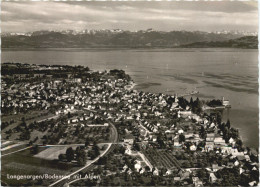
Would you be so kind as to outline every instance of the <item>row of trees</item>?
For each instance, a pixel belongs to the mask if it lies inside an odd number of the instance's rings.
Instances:
[[[12,118],[12,121],[11,119],[9,123],[8,121],[2,122],[1,126],[1,130],[5,129],[6,127],[14,123],[15,122]]]
[[[217,183],[218,186],[238,186],[236,185],[248,186],[249,184],[249,182],[255,181],[259,181],[259,172],[257,171],[251,171],[249,175],[243,174],[245,173],[240,174],[239,172],[239,168],[238,167],[234,167],[232,168],[223,168],[223,169],[216,172],[217,179],[218,178],[222,178],[221,183]]]
[[[60,154],[59,156],[59,160],[61,161],[68,160],[66,161],[70,162],[74,160],[76,160],[78,164],[78,165],[83,166],[86,162],[86,153],[84,149],[84,147],[77,147],[76,150],[73,150],[72,147],[70,147],[66,150],[66,154]]]
[[[85,151],[85,147],[83,146],[77,147],[74,151],[72,147],[70,147],[67,149],[65,154],[60,154],[59,156],[59,160],[62,161],[66,160],[66,161],[70,162],[74,160],[76,160],[78,164],[79,165],[81,166],[85,164],[86,162],[86,158],[87,156],[93,159],[100,155],[100,148],[96,145],[98,144],[94,144],[91,150],[88,150],[88,156]],[[89,144],[87,140],[86,142],[86,146],[90,145]]]
[[[221,100],[217,100],[213,99],[213,100],[207,102],[207,105],[211,107],[221,106],[222,105],[222,101]]]
[[[181,97],[179,99],[178,97],[178,102],[179,106],[183,108],[183,109],[187,109],[185,108],[190,107],[192,112],[198,114],[200,114],[202,111],[202,103],[199,99],[198,97],[194,102],[192,97],[191,96],[190,101],[187,101],[185,98]]]

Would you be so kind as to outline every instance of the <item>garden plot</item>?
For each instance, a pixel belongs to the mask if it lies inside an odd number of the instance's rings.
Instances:
[[[43,159],[52,160],[59,159],[59,155],[61,154],[65,154],[67,149],[67,148],[72,147],[74,149],[76,149],[77,146],[71,146],[67,145],[69,146],[60,146],[50,147],[43,151],[42,151],[34,156],[35,157],[41,158]]]

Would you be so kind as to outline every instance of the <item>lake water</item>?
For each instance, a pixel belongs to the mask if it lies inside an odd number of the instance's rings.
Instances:
[[[152,92],[160,92],[170,94],[179,93],[177,94],[187,93],[195,90],[199,92],[198,97],[205,99],[221,99],[223,96],[230,101],[232,107],[229,112],[229,116],[232,126],[240,129],[240,134],[244,142],[248,146],[258,148],[258,114],[258,51],[246,49],[155,49],[149,50],[143,49],[131,50],[101,49],[97,50],[91,49],[46,49],[42,50],[28,50],[24,51],[14,50],[2,50],[2,62],[8,61],[39,64],[85,65],[94,70],[114,69],[115,68],[125,70],[134,80],[138,84],[135,89]]]

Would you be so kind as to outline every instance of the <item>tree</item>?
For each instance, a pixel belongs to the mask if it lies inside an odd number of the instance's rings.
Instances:
[[[98,164],[102,165],[106,165],[106,164],[108,161],[108,157],[106,156],[102,156],[104,157],[100,157],[98,161]]]
[[[29,143],[29,146],[32,146],[33,142],[31,140]]]
[[[243,144],[243,143],[239,138],[236,142],[236,145],[239,151],[241,151]]]
[[[190,105],[192,108],[193,104],[193,98],[191,96],[190,101]]]
[[[22,134],[21,132],[20,138],[23,140],[29,140],[31,138],[31,134],[29,130],[24,131]]]
[[[248,183],[251,182],[250,179],[250,177],[246,175],[242,174],[240,180],[240,182],[239,183],[243,186],[248,186]]]
[[[146,172],[149,172],[150,170],[149,166],[146,166],[145,169]]]
[[[82,166],[83,165],[86,163],[86,154],[84,150],[85,149],[82,149],[78,147],[77,150],[76,159],[78,163],[78,165]]]
[[[66,155],[64,154],[59,154],[59,157],[58,157],[60,161],[62,161],[66,159]]]
[[[224,186],[236,186],[238,185],[240,180],[240,176],[238,168],[234,168],[236,167],[232,168],[225,168],[221,170],[218,170],[216,173],[217,177],[223,179],[221,185]]]
[[[25,119],[24,117],[21,118],[22,124],[26,124]]]
[[[38,154],[39,150],[39,149],[38,145],[37,145],[33,146],[33,147],[31,151],[33,154]]]
[[[178,105],[184,109],[186,109],[186,107],[188,104],[189,103],[185,98],[181,97],[177,99],[179,99],[178,104],[180,104]]]
[[[157,136],[157,141],[160,147],[161,148],[165,148],[166,146],[163,140],[162,133],[158,133],[160,134]]]
[[[96,145],[94,145],[92,149],[94,152],[96,156],[100,155],[100,150],[98,146]]]
[[[119,153],[124,154],[126,149],[122,146],[119,146]]]
[[[137,140],[134,140],[133,147],[138,151],[140,151],[141,147],[140,149],[140,145],[135,141]]]
[[[68,162],[71,162],[74,158],[74,149],[73,151],[72,147],[69,147],[66,151],[66,157]]]
[[[222,117],[220,113],[221,112],[218,112],[216,118],[216,120],[217,124],[221,124],[221,121]]]
[[[85,147],[88,147],[90,143],[88,137],[85,141]]]
[[[200,130],[200,134],[203,138],[206,132],[204,126],[201,126]]]
[[[201,179],[205,178],[206,174],[204,169],[203,168],[199,170],[198,171],[198,177]]]
[[[226,125],[229,130],[230,128],[230,120],[228,118]]]
[[[164,167],[160,169],[162,170],[159,171],[159,175],[162,176],[167,172],[167,169]]]
[[[179,141],[180,143],[185,142],[185,136],[182,134],[180,134],[179,137]]]
[[[98,166],[94,171],[95,176],[96,175],[100,175],[102,172],[103,171],[101,166]]]
[[[192,109],[192,113],[193,112],[198,114],[202,112],[202,104],[200,100],[199,99],[198,97],[193,103]]]
[[[94,151],[93,150],[89,150],[91,151],[88,151],[88,156],[93,160],[96,156]]]

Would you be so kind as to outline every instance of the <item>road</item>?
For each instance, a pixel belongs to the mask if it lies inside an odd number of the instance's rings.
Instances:
[[[37,123],[38,123],[49,120],[58,118],[62,115],[59,114],[57,115],[56,115],[43,119],[37,121]],[[74,109],[75,110],[71,110],[70,113],[74,113],[78,111]]]
[[[112,151],[113,151],[115,147],[118,142],[118,135],[116,127],[112,123],[108,121],[109,125],[111,125],[112,135],[113,139],[111,143],[108,143],[108,147],[107,148],[103,153],[93,160],[85,165],[85,166],[70,174],[65,177],[62,178],[48,186],[55,186],[53,185],[63,186],[67,184],[72,182],[74,180],[73,175],[75,175],[81,171],[87,171],[92,169],[96,166],[93,164],[99,160],[99,158],[100,158],[108,154]],[[105,117],[101,115],[101,118],[102,116],[105,120]],[[86,108],[85,110],[87,110]]]
[[[113,140],[112,139],[111,143],[105,143],[108,145],[107,149],[96,158],[93,160],[89,162],[87,162],[85,166],[68,175],[67,176],[60,179],[50,185],[51,186],[57,185],[62,186],[67,183],[72,181],[73,179],[73,177],[72,176],[78,173],[83,170],[86,171],[93,169],[95,167],[94,163],[98,161],[99,159],[100,158],[108,154],[112,151],[113,151],[116,145],[117,143],[118,145],[118,135],[116,127],[112,123],[108,121],[108,122],[111,127]],[[2,157],[5,156],[15,153],[31,148],[33,146],[29,146],[22,149],[5,154],[1,155]],[[41,146],[46,146],[50,147],[59,146],[69,146],[67,145],[38,145]],[[85,144],[83,144],[70,144],[72,145],[81,146]],[[105,119],[105,117],[101,115],[104,119]],[[85,110],[87,110],[86,108]]]
[[[64,177],[59,180],[55,182],[48,186],[53,186],[57,184],[66,179],[70,179],[71,177],[72,176],[85,169],[94,163],[100,158],[106,154],[109,150],[112,144],[109,144],[109,145],[105,151],[96,158],[90,162],[88,163],[83,167],[70,174],[65,177]]]
[[[15,144],[9,145],[5,147],[0,149],[0,151],[3,151],[11,149],[25,144],[26,143],[19,143]]]
[[[15,153],[28,149],[32,147],[33,146],[29,146],[22,149],[18,149],[20,150],[15,151],[5,154],[1,155],[1,157],[2,157]]]
[[[63,147],[78,146],[85,146],[85,144],[59,144],[55,145],[49,144],[46,145],[38,144],[38,146],[43,147]]]

